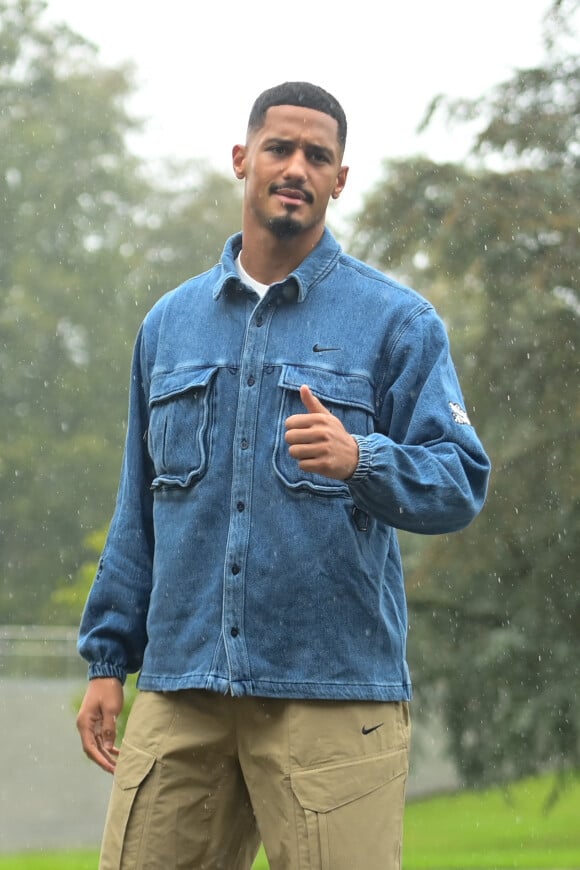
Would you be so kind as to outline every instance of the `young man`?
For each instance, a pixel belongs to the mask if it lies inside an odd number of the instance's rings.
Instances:
[[[405,656],[407,617],[396,527],[425,534],[447,533],[466,526],[483,506],[490,463],[465,413],[442,322],[425,299],[344,253],[325,227],[326,205],[343,191],[348,171],[342,164],[347,129],[343,111],[333,96],[308,83],[287,83],[262,93],[251,110],[246,143],[233,147],[233,172],[244,182],[243,233],[227,241],[220,264],[163,297],[146,317],[138,336],[133,365],[128,433],[116,511],[81,625],[80,651],[90,664],[90,683],[77,721],[86,755],[115,776],[102,850],[101,868],[250,868],[261,838],[273,869],[391,870],[400,866],[404,793],[408,765],[410,681]],[[140,670],[139,689],[118,760],[114,721],[122,707],[125,675]]]

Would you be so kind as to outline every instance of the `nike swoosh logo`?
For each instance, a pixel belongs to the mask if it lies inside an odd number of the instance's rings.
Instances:
[[[369,728],[366,728],[364,725],[361,730],[361,731],[363,735],[367,735],[375,731],[381,727],[382,727],[384,723],[380,723],[376,725]]]
[[[342,349],[338,347],[325,347],[321,346],[317,343],[312,348],[313,352],[317,353],[321,352],[338,351]]]

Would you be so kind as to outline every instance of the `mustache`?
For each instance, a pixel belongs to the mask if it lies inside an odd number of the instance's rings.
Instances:
[[[286,191],[290,190],[297,191],[306,203],[312,204],[313,200],[313,195],[302,186],[302,185],[294,183],[289,183],[279,184],[273,183],[269,190],[270,194],[274,194],[280,191]]]

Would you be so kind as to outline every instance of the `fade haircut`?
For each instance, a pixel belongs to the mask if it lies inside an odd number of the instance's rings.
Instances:
[[[322,112],[330,116],[338,122],[338,141],[344,151],[347,133],[347,120],[341,105],[332,95],[320,87],[307,82],[286,82],[269,89],[260,94],[254,103],[250,113],[248,124],[248,132],[260,129],[264,124],[266,112],[270,107],[284,105],[300,106]]]

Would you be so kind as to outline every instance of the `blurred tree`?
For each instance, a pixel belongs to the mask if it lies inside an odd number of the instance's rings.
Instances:
[[[162,170],[163,183],[154,182],[126,144],[127,134],[139,128],[124,106],[132,88],[130,69],[102,67],[95,48],[67,28],[45,22],[46,2],[0,0],[0,352],[2,413],[0,425],[0,623],[52,618],[50,596],[59,578],[73,576],[82,557],[84,537],[109,519],[116,489],[124,429],[129,361],[138,321],[160,294],[207,265],[210,249],[217,259],[226,233],[238,226],[239,200],[235,184],[201,166],[181,167],[180,185]]]
[[[71,624],[75,625],[79,623],[86,600],[97,571],[99,558],[105,544],[108,526],[105,526],[88,534],[83,541],[84,559],[76,571],[72,579],[60,583],[52,593],[51,598],[51,604],[55,617],[59,624]]]
[[[227,237],[240,228],[241,210],[241,187],[238,182],[212,169],[203,162],[166,161],[159,171],[157,183],[147,204],[148,228],[142,247],[143,255],[136,276],[137,281],[148,284],[163,291],[178,285],[189,277],[212,267],[220,256]]]
[[[410,651],[420,706],[436,699],[444,712],[453,754],[468,784],[500,780],[549,767],[580,767],[580,588],[577,581],[580,556],[579,472],[580,398],[578,342],[580,309],[578,240],[580,189],[580,57],[559,54],[553,13],[579,8],[577,3],[555,3],[550,19],[552,45],[545,66],[515,72],[513,77],[477,101],[434,101],[425,121],[444,112],[448,123],[468,122],[476,129],[474,151],[464,164],[439,164],[420,158],[386,163],[384,176],[363,203],[352,247],[356,252],[423,290],[435,303],[447,322],[471,413],[494,464],[488,504],[482,516],[464,533],[440,538],[404,542],[410,558],[409,585],[411,620]]]

